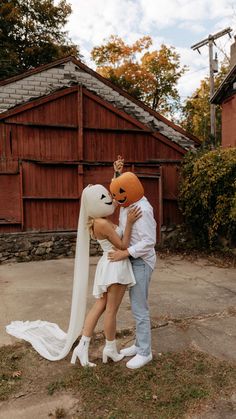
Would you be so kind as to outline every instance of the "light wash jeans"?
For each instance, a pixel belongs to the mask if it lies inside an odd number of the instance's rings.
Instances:
[[[138,349],[137,353],[144,356],[148,356],[151,352],[151,326],[149,310],[148,303],[148,290],[152,272],[152,268],[141,258],[133,259],[135,258],[130,258],[136,282],[136,284],[129,289],[130,300],[131,304],[132,313],[136,322],[136,340],[135,344]]]

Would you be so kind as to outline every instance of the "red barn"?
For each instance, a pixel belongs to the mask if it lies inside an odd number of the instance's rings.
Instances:
[[[126,163],[125,170],[131,170],[139,176],[144,186],[146,195],[153,206],[158,224],[158,236],[159,240],[161,226],[179,223],[181,219],[177,203],[179,166],[185,153],[198,144],[198,140],[162,116],[111,83],[73,57],[68,57],[0,82],[0,232],[45,231],[68,231],[76,229],[79,210],[79,201],[83,187],[90,183],[101,183],[108,187],[113,172],[112,163],[118,154],[124,155]]]

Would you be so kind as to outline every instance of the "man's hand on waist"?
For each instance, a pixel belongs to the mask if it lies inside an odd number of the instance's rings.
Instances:
[[[129,250],[123,250],[115,249],[109,252],[108,253],[108,260],[112,261],[113,262],[119,261],[125,259],[129,257],[130,255],[128,251]]]

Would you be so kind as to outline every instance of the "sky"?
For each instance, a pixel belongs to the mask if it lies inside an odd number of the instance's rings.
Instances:
[[[217,51],[219,62],[223,59],[222,49],[228,54],[236,32],[236,0],[67,0],[67,3],[71,4],[72,10],[66,29],[71,40],[80,47],[80,51],[86,64],[94,69],[94,65],[90,59],[90,53],[93,47],[100,45],[113,34],[119,36],[127,43],[132,43],[143,36],[148,35],[152,37],[153,43],[152,49],[157,50],[163,43],[168,46],[173,46],[180,55],[181,64],[188,66],[188,71],[181,78],[178,85],[178,90],[182,101],[186,100],[187,96],[191,96],[199,85],[201,80],[209,74],[208,46],[200,48],[201,54],[192,50],[191,46],[206,38],[211,34],[214,34],[228,27],[232,27],[232,40],[226,35],[217,40],[214,49],[214,56]]]

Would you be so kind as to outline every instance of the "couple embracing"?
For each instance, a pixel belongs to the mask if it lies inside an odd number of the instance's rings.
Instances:
[[[114,225],[107,216],[113,214],[115,207],[110,198],[108,191],[100,185],[93,185],[83,189],[89,214],[88,221],[90,236],[99,242],[103,251],[103,255],[98,263],[94,280],[93,293],[96,300],[86,317],[83,329],[83,333],[78,346],[74,349],[71,362],[75,363],[78,357],[82,366],[96,366],[89,361],[88,350],[91,337],[100,316],[104,313],[104,331],[106,342],[103,352],[103,363],[109,358],[115,362],[120,361],[124,356],[132,357],[126,364],[127,368],[134,369],[140,368],[152,360],[151,341],[151,328],[148,301],[148,290],[152,272],[155,266],[156,256],[154,247],[156,242],[156,223],[153,216],[153,210],[149,202],[144,196],[144,191],[142,185],[137,176],[130,172],[121,174],[123,167],[123,161],[119,155],[118,160],[114,162],[115,176],[110,186],[112,198],[120,207],[119,226]],[[133,345],[118,352],[115,339],[116,331],[116,316],[127,286],[129,291],[132,313],[136,323],[136,339]],[[96,203],[94,200],[96,195],[98,199]]]
[[[69,353],[74,342],[82,332],[82,336],[79,343],[73,351],[71,362],[75,364],[77,357],[82,366],[95,366],[89,360],[88,353],[89,345],[92,334],[99,318],[104,312],[104,331],[106,339],[106,344],[103,351],[103,363],[109,358],[116,362],[127,356],[131,357],[126,366],[132,369],[140,368],[152,360],[151,343],[151,329],[148,302],[148,287],[156,259],[154,247],[156,242],[156,223],[153,216],[153,209],[144,195],[143,187],[137,176],[130,172],[122,173],[124,161],[119,155],[117,160],[114,164],[115,176],[111,183],[110,188],[111,193],[101,185],[89,185],[82,191],[74,268],[74,276],[69,326],[66,334],[56,323],[41,320],[31,321],[14,321],[6,326],[6,331],[13,336],[30,342],[39,354],[50,361],[57,361],[66,357]],[[116,328],[116,315],[127,286],[129,290],[132,313],[136,322],[136,338],[134,343],[131,347],[123,349],[118,353],[115,340]],[[93,291],[96,301],[85,318],[89,272],[89,245],[91,236],[99,241],[104,253],[97,266]],[[119,226],[115,226],[108,218],[114,212],[116,205],[120,206]],[[57,314],[51,311],[52,318]]]

